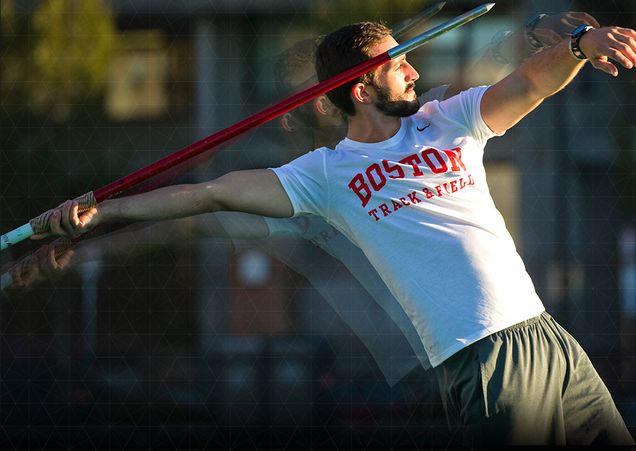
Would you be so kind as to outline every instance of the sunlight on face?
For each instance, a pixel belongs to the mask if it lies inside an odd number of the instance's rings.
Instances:
[[[382,112],[390,116],[405,117],[414,114],[419,109],[420,105],[415,92],[415,82],[419,77],[419,73],[406,61],[406,56],[402,55],[378,68],[374,73],[371,84],[375,90],[377,97],[375,105]],[[371,56],[375,56],[388,50],[398,45],[393,37],[388,36],[370,50]]]

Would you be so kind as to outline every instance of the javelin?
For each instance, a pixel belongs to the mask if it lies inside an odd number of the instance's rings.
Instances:
[[[94,191],[85,194],[75,199],[78,203],[81,211],[89,210],[103,200],[113,197],[150,178],[214,147],[223,143],[253,128],[261,125],[314,98],[340,86],[368,72],[373,69],[418,47],[441,35],[461,26],[488,12],[495,3],[486,3],[424,32],[389,50],[355,66],[339,74],[291,96],[278,103],[266,108],[255,114],[190,145],[147,166]],[[0,250],[3,250],[28,238],[34,234],[46,233],[49,229],[49,220],[54,209],[48,211],[0,237]]]
[[[431,17],[438,13],[445,5],[447,3],[444,1],[440,1],[428,7],[416,15],[410,18],[404,20],[391,28],[392,34],[395,38],[399,37],[414,28],[418,23]]]

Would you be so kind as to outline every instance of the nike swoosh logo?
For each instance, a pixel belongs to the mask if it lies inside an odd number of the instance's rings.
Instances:
[[[427,125],[421,128],[420,127],[416,127],[418,131],[422,132],[423,131],[429,127],[430,127],[431,123],[428,123]]]

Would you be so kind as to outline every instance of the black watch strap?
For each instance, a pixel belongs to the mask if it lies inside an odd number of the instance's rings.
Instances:
[[[540,50],[544,48],[544,45],[539,38],[535,35],[535,29],[537,25],[547,14],[537,14],[529,19],[527,23],[525,29],[525,36],[526,40],[531,47],[536,50]]]
[[[569,49],[571,54],[577,59],[586,61],[587,57],[580,48],[580,40],[584,34],[595,28],[586,24],[582,24],[573,30],[571,34]]]

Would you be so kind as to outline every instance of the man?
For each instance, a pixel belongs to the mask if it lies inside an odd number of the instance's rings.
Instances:
[[[326,265],[333,272],[342,262],[345,267],[338,270],[347,286],[346,292],[329,282],[333,277],[326,277],[298,253],[279,252],[276,245],[266,247],[266,251],[306,278],[352,330],[368,350],[391,387],[416,367],[431,368],[417,333],[405,313],[361,251],[331,225],[317,217],[309,218],[275,219],[233,212],[213,215],[202,215],[177,221],[172,224],[158,224],[138,230],[121,232],[83,243],[77,248],[78,254],[73,260],[74,267],[91,259],[91,254],[97,251],[97,257],[123,257],[140,251],[139,247],[130,244],[148,241],[160,242],[167,236],[173,241],[182,242],[198,236],[226,237],[235,240],[258,240],[256,246],[280,236],[308,241],[324,252],[321,259],[333,262]],[[590,14],[578,12],[565,12],[551,15],[541,14],[528,19],[536,39],[529,41],[529,25],[513,32],[499,32],[480,57],[471,67],[471,72],[481,73],[480,79],[492,82],[499,80],[509,64],[552,44],[558,36],[564,36],[581,23],[598,24]],[[335,146],[346,133],[346,123],[342,114],[324,94],[281,117],[280,124],[287,145],[285,151],[279,153],[282,163],[301,155],[309,148]],[[316,82],[314,64],[317,41],[306,38],[284,51],[274,62],[280,97],[286,97]],[[52,248],[40,250],[33,258],[34,265],[25,264],[13,272],[13,291],[33,284],[38,273],[50,279],[69,266],[70,254],[61,254],[58,263]],[[420,103],[443,99],[461,91],[461,79],[432,89],[419,96]]]
[[[413,88],[419,75],[403,56],[330,93],[330,100],[348,116],[347,137],[333,150],[320,148],[280,168],[234,172],[207,183],[167,187],[138,196],[102,202],[98,207],[78,216],[76,203],[69,201],[54,211],[53,234],[76,236],[101,223],[117,220],[139,221],[175,218],[212,211],[233,210],[274,217],[320,215],[361,248],[413,322],[433,366],[439,367],[440,385],[449,413],[455,412],[464,427],[467,443],[552,444],[598,443],[634,444],[606,389],[578,344],[546,314],[489,194],[481,159],[487,139],[504,133],[547,98],[567,85],[583,66],[586,56],[594,67],[616,76],[618,70],[609,58],[630,69],[636,62],[636,32],[622,28],[586,29],[572,41],[566,40],[532,57],[496,85],[467,90],[443,102],[430,102],[420,108]],[[327,36],[320,45],[316,62],[320,80],[397,45],[386,28],[370,22],[345,27]]]

